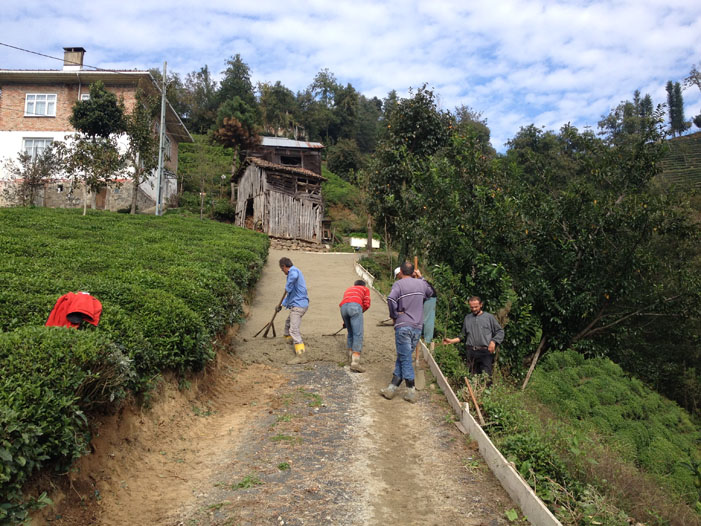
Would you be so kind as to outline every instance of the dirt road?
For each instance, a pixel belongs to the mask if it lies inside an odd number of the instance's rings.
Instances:
[[[434,385],[421,392],[417,404],[405,403],[400,394],[389,402],[378,393],[390,380],[394,362],[393,329],[377,325],[388,313],[378,294],[365,317],[364,374],[352,373],[347,366],[344,330],[337,337],[326,336],[342,327],[338,306],[343,290],[354,282],[353,254],[318,254],[271,251],[250,309],[249,317],[218,361],[197,384],[180,390],[165,385],[154,408],[104,421],[105,432],[93,442],[95,453],[84,459],[74,479],[74,494],[67,491],[60,516],[47,511],[43,514],[52,524],[147,525],[406,525],[437,526],[506,524],[505,512],[515,507],[479,456],[475,446],[454,427],[449,408]],[[285,277],[276,264],[281,256],[290,257],[306,276],[311,303],[301,327],[307,347],[306,364],[287,365],[295,353],[281,337],[286,311],[276,317],[277,339],[252,336],[268,322],[283,291]]]

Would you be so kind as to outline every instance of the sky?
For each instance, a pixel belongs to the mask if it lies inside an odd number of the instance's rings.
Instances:
[[[555,131],[568,122],[580,128],[593,126],[621,101],[632,99],[635,90],[650,94],[655,104],[666,102],[665,84],[670,80],[682,82],[695,64],[701,70],[701,2],[692,0],[549,1],[539,0],[427,0],[285,0],[209,0],[201,3],[181,0],[76,0],[69,2],[38,0],[3,0],[0,19],[0,49],[0,69],[61,69],[62,62],[5,46],[9,45],[60,59],[65,47],[85,47],[85,65],[109,69],[162,69],[165,60],[168,70],[184,77],[206,65],[219,79],[228,59],[238,53],[250,67],[252,83],[280,81],[294,92],[306,89],[320,70],[327,68],[341,84],[349,83],[366,96],[384,98],[393,88],[401,96],[425,84],[437,94],[441,109],[451,111],[463,104],[482,114],[491,131],[492,145],[500,152],[521,127],[531,124]],[[687,121],[701,112],[701,91],[695,86],[683,91]]]

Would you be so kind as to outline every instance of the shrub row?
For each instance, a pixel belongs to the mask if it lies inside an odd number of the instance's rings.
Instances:
[[[0,524],[15,524],[27,511],[21,495],[22,484],[39,467],[53,461],[63,467],[82,453],[88,430],[84,411],[116,401],[128,390],[145,390],[153,377],[165,370],[182,372],[201,369],[213,355],[212,340],[218,332],[241,317],[244,295],[256,281],[267,255],[268,241],[265,236],[219,223],[180,216],[148,217],[94,212],[82,217],[80,211],[40,209],[1,209],[0,214],[0,280],[4,285],[0,290],[0,404]],[[43,327],[57,299],[66,292],[87,291],[100,300],[104,310],[98,327],[79,330]]]

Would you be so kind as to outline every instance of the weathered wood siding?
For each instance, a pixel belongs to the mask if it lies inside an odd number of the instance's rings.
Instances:
[[[238,184],[236,207],[236,225],[246,227],[246,213],[248,200],[253,198],[253,224],[271,236],[317,242],[321,242],[323,207],[320,192],[320,184],[311,184],[303,178],[298,181],[293,177],[285,177],[278,174],[268,174],[266,170],[251,163],[246,169]]]

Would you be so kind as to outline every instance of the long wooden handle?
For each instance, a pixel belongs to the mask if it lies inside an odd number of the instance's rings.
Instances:
[[[480,423],[481,427],[485,425],[485,422],[483,418],[478,404],[473,391],[471,385],[468,380],[467,377],[464,377],[465,382],[468,388],[469,393],[472,400],[475,406]]]

